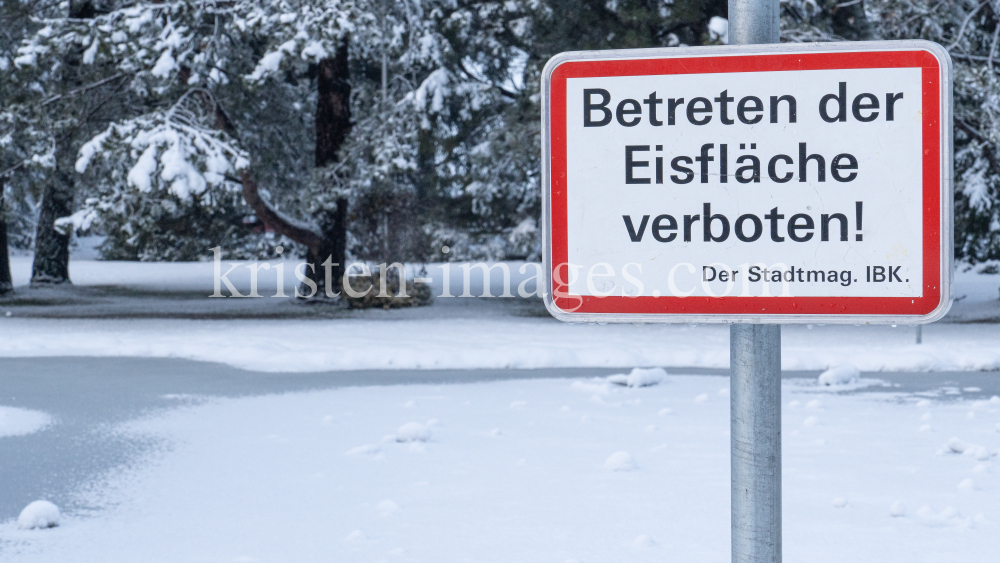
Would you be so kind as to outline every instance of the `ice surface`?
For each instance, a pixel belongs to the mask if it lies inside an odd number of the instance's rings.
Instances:
[[[59,525],[60,517],[60,512],[57,506],[49,501],[41,500],[37,500],[27,505],[21,512],[17,520],[17,527],[23,530],[51,528]]]
[[[0,438],[8,436],[20,436],[30,434],[43,429],[52,422],[51,416],[46,413],[39,411],[13,407],[4,406],[0,406]]]
[[[673,373],[669,384],[637,388],[604,384],[603,403],[566,380],[514,380],[471,384],[362,387],[184,403],[108,429],[118,436],[157,440],[164,448],[83,486],[71,504],[88,507],[79,513],[65,512],[56,531],[19,530],[15,521],[0,523],[0,560],[11,563],[232,561],[359,562],[387,560],[438,563],[578,560],[584,562],[729,561],[730,458],[729,401],[715,399],[726,378]],[[801,406],[783,421],[784,551],[786,561],[910,563],[947,561],[994,563],[1000,530],[1000,464],[995,456],[979,462],[970,454],[934,455],[952,435],[993,452],[1000,446],[1000,406],[983,400],[974,420],[964,417],[974,401],[960,397],[914,409],[915,397],[885,392],[822,393],[822,411],[808,408],[818,389],[814,381],[785,381],[782,402]],[[378,443],[383,434],[407,421],[441,420],[433,428],[433,443]],[[640,470],[618,472],[603,464],[613,452],[628,452]],[[930,411],[944,435],[915,432],[920,417]],[[801,421],[813,414],[823,423],[805,428]],[[703,393],[713,399],[700,405],[691,399]],[[958,485],[971,477],[973,488],[960,491]],[[836,498],[846,499],[846,507],[833,508]],[[515,401],[527,402],[523,409],[508,408]]]

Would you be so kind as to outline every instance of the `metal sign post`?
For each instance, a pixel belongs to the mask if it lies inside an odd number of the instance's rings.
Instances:
[[[731,399],[731,557],[732,563],[780,563],[782,558],[781,390],[780,385],[781,325],[733,324],[730,329]],[[779,0],[729,0],[729,43],[738,45],[779,43]]]
[[[731,528],[733,563],[778,563],[782,560],[781,403],[780,374],[780,356],[781,350],[780,325],[732,324],[730,332],[731,375]]]

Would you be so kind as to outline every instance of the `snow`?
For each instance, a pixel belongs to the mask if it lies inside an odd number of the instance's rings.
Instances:
[[[22,436],[34,433],[43,429],[52,423],[52,418],[49,414],[39,411],[7,406],[0,406],[0,438],[11,436]]]
[[[953,437],[948,441],[947,446],[951,452],[959,454],[963,453],[968,447],[963,441],[956,437]]]
[[[605,467],[613,471],[629,471],[636,470],[638,467],[634,458],[627,452],[623,451],[619,451],[608,457],[604,464]]]
[[[13,520],[0,524],[2,559],[16,563],[138,561],[153,563],[195,561],[389,561],[506,563],[512,561],[696,561],[729,562],[729,401],[692,402],[692,396],[714,396],[727,379],[672,371],[669,385],[626,387],[604,383],[604,402],[592,401],[594,380],[513,380],[472,384],[363,387],[202,401],[151,413],[109,429],[119,436],[153,440],[163,447],[80,488],[75,503],[87,509],[64,512],[59,527],[48,531],[21,530]],[[1000,419],[1000,406],[983,400],[975,420],[965,418],[974,401],[938,398],[922,409],[913,409],[914,397],[885,392],[836,393],[804,379],[783,384],[783,405],[821,400],[823,424],[805,428],[797,416],[786,416],[783,425],[784,555],[787,560],[821,563],[862,560],[889,563],[948,561],[995,562],[1000,523],[1000,466],[996,457],[980,462],[967,455],[936,455],[948,435],[995,450],[1000,440],[993,427]],[[377,444],[382,435],[411,421],[436,419],[433,442]],[[941,433],[918,433],[921,415],[932,413]],[[633,460],[635,471],[614,470],[619,460]],[[673,410],[669,417],[656,416],[665,407]]]
[[[830,386],[833,385],[845,385],[857,381],[860,376],[860,371],[852,365],[842,365],[824,371],[818,378],[818,382],[822,385]]]
[[[397,432],[395,437],[395,441],[400,442],[425,442],[430,440],[431,434],[429,428],[423,424],[415,422],[408,422],[400,427]]]
[[[610,383],[630,387],[643,387],[657,384],[663,381],[666,377],[666,371],[662,368],[650,368],[646,369],[640,368],[635,368],[628,374],[616,374],[608,377],[607,379]]]
[[[167,78],[176,67],[176,62],[172,54],[172,50],[168,49],[163,51],[161,55],[151,70],[151,75],[161,78]]]
[[[714,40],[719,40],[724,44],[728,44],[728,33],[729,23],[727,19],[713,15],[708,24],[708,29],[710,37]]]
[[[93,64],[99,47],[100,42],[96,39],[92,39],[89,47],[85,51],[82,58],[82,62],[85,64]]]
[[[43,500],[37,500],[27,505],[22,511],[18,517],[17,522],[17,527],[23,530],[51,528],[58,526],[60,519],[60,512],[57,506],[50,502]]]
[[[275,72],[279,69],[285,54],[283,50],[278,50],[266,54],[261,58],[253,72],[245,78],[255,82],[262,79],[268,75]]]
[[[152,188],[152,181],[151,176],[155,173],[157,166],[157,160],[156,160],[158,149],[157,145],[151,144],[143,151],[133,167],[129,171],[127,175],[127,182],[138,189],[142,192],[149,192]]]

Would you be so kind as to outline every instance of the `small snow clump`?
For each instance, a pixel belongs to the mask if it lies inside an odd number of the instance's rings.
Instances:
[[[905,506],[901,501],[897,501],[891,505],[890,510],[890,515],[895,518],[896,517],[902,517],[906,515],[906,510]]]
[[[410,422],[401,426],[398,430],[396,436],[396,441],[401,443],[406,442],[425,442],[430,440],[431,435],[430,431],[425,425],[415,422]]]
[[[387,499],[379,503],[376,507],[376,509],[379,513],[383,517],[392,515],[400,511],[401,507],[393,501]]]
[[[48,501],[42,500],[37,500],[27,505],[21,512],[16,523],[20,529],[38,529],[55,527],[59,525],[60,516],[60,512],[57,506]]]
[[[624,451],[620,451],[613,454],[606,460],[604,465],[608,469],[615,471],[631,471],[637,469],[637,465],[633,457],[628,453]]]
[[[820,375],[818,379],[819,384],[827,386],[847,384],[857,380],[860,376],[860,371],[855,367],[851,365],[841,365],[827,370]]]
[[[607,381],[617,385],[629,387],[643,387],[655,385],[662,382],[666,377],[666,373],[664,369],[658,368],[634,368],[628,375],[622,374],[616,374],[608,377]]]
[[[956,437],[953,437],[948,441],[947,446],[951,452],[959,454],[963,453],[968,447],[966,443]]]

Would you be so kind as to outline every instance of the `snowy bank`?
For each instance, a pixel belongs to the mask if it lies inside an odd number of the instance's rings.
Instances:
[[[384,320],[361,319],[315,320],[248,320],[209,321],[166,319],[110,320],[64,319],[28,319],[0,317],[0,357],[73,356],[105,356],[178,358],[221,363],[254,371],[285,372],[380,369],[446,369],[651,366],[721,368],[729,367],[729,327],[724,325],[569,325],[547,318],[484,315],[476,319],[464,317]],[[933,371],[1000,370],[1000,325],[935,324],[923,328],[923,344],[915,345],[912,327],[783,326],[782,368],[788,370],[823,370],[848,363],[863,371]]]

